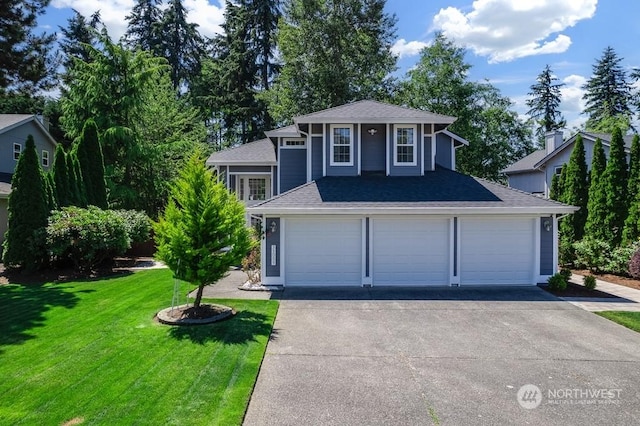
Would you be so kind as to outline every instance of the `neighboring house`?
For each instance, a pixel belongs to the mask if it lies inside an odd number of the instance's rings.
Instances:
[[[545,149],[538,150],[516,162],[502,171],[508,177],[508,183],[510,187],[545,197],[549,196],[553,175],[560,173],[563,165],[568,163],[573,150],[575,141],[578,135],[582,135],[587,166],[590,170],[593,154],[593,149],[596,139],[601,139],[605,155],[608,159],[611,139],[611,134],[587,132],[582,131],[575,134],[566,141],[563,141],[561,130],[547,134],[545,142]],[[629,155],[633,135],[624,136],[625,152]]]
[[[0,114],[0,245],[4,240],[4,235],[7,229],[8,217],[8,198],[11,191],[11,178],[20,155],[25,146],[28,135],[32,135],[44,170],[49,170],[53,163],[53,157],[55,153],[56,142],[36,116],[23,114]]]
[[[456,118],[372,101],[361,101],[294,118],[294,125],[266,133],[267,139],[213,154],[207,162],[239,197],[252,205],[247,210],[252,216],[261,220],[265,234],[262,243],[262,279],[264,284],[290,286],[331,286],[532,285],[545,280],[557,270],[557,218],[575,211],[574,207],[537,197],[455,171],[456,149],[462,149],[468,142],[446,129]]]

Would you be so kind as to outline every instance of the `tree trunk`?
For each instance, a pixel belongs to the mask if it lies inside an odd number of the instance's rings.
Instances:
[[[200,283],[196,295],[196,297],[194,303],[194,308],[197,309],[200,307],[203,291],[205,285],[204,283]]]

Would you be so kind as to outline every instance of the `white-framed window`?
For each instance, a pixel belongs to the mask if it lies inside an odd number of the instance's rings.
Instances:
[[[249,178],[248,180],[249,196],[249,200],[266,200],[266,178]]]
[[[559,167],[555,167],[554,172],[556,175],[560,175],[562,170],[562,168],[560,165]]]
[[[304,148],[306,144],[306,143],[305,139],[286,139],[282,141],[281,140],[280,146],[284,148]]]
[[[42,166],[44,167],[48,167],[49,165],[49,151],[45,150],[42,150]]]
[[[18,160],[21,154],[22,150],[22,144],[18,143],[14,143],[13,146],[13,156],[14,160]]]
[[[236,186],[235,190],[238,197],[241,201],[248,202],[266,200],[269,196],[269,189],[270,179],[261,176],[241,175],[236,175]]]
[[[353,166],[353,135],[352,126],[342,125],[331,125],[330,130],[330,166]]]
[[[415,166],[417,163],[416,159],[417,131],[416,126],[408,126],[397,126],[394,130],[394,166]]]

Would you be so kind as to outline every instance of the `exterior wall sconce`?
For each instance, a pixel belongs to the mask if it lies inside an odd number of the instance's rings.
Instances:
[[[376,134],[378,132],[377,129],[373,128],[371,128],[366,131],[372,136]]]
[[[270,231],[272,234],[276,232],[277,228],[277,225],[275,221],[272,221],[269,226]]]
[[[550,232],[551,230],[551,221],[548,219],[544,219],[542,223],[545,230],[545,231]]]

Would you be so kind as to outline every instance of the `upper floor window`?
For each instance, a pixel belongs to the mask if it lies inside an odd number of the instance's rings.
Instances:
[[[281,142],[281,146],[287,148],[304,148],[307,142],[303,139],[287,139]]]
[[[49,165],[49,151],[45,150],[43,150],[42,153],[42,166],[44,167],[48,167]]]
[[[331,125],[331,140],[330,144],[331,150],[330,165],[335,166],[353,166],[353,147],[352,126]]]
[[[18,143],[14,143],[13,146],[13,156],[14,160],[18,160],[20,156],[22,149],[22,145]]]
[[[394,134],[394,149],[395,153],[394,158],[394,165],[403,165],[414,166],[417,164],[416,159],[416,132],[416,126],[404,126],[402,127],[396,127]]]

